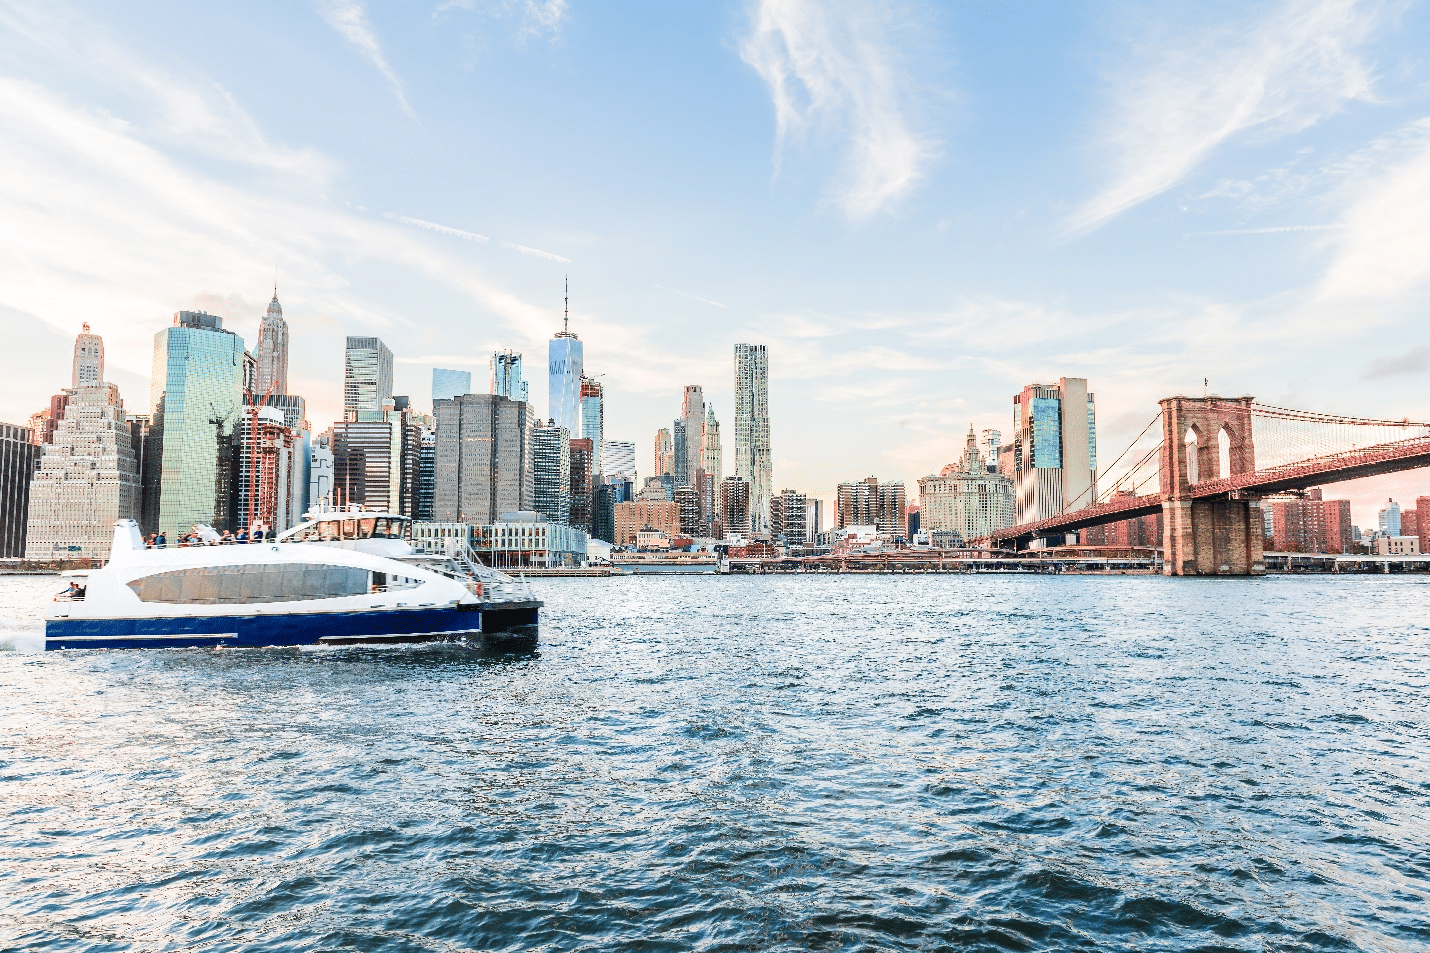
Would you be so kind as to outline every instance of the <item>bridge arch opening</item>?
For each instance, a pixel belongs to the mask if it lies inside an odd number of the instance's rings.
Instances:
[[[1198,468],[1199,444],[1199,436],[1195,427],[1187,429],[1184,440],[1185,448],[1187,481],[1189,485],[1199,482]]]
[[[1227,427],[1223,426],[1219,431],[1217,440],[1218,460],[1218,479],[1227,479],[1231,478],[1231,448],[1232,438]]]

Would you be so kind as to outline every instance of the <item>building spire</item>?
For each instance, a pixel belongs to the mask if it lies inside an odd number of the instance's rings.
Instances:
[[[563,334],[569,334],[569,274],[565,278],[565,313],[563,323]]]

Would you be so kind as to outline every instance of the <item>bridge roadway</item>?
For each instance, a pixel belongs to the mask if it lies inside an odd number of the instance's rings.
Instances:
[[[1285,465],[1191,484],[1185,498],[1193,500],[1256,498],[1277,493],[1430,466],[1430,437],[1419,437],[1309,459]],[[1009,527],[973,541],[974,545],[997,547],[1009,545],[1024,546],[1033,539],[1157,513],[1163,508],[1163,493],[1115,496],[1109,501],[1056,517]]]

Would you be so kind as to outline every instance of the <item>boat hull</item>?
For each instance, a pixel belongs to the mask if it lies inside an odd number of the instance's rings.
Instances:
[[[540,602],[383,610],[307,612],[102,619],[53,619],[46,621],[46,649],[312,646],[328,644],[372,644],[447,641],[506,635],[531,638],[536,632]]]

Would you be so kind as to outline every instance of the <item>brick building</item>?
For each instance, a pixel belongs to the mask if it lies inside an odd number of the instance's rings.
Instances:
[[[637,501],[617,503],[614,508],[614,538],[610,541],[616,546],[633,546],[636,542],[636,534],[647,528],[665,533],[672,537],[680,535],[680,522],[681,514],[680,503],[672,501]]]
[[[1324,500],[1319,487],[1307,490],[1304,499],[1269,501],[1262,504],[1269,516],[1271,547],[1272,551],[1310,553],[1347,553],[1351,551],[1351,520],[1349,500]]]

